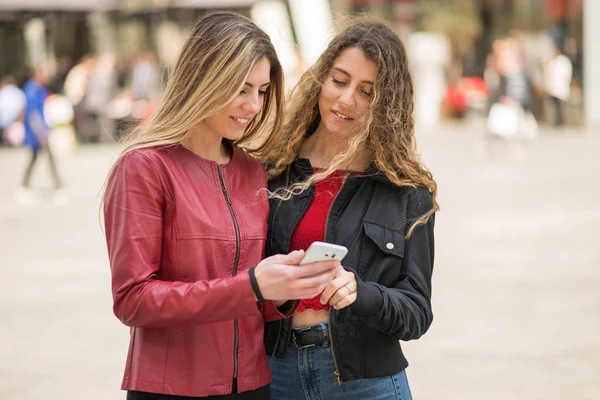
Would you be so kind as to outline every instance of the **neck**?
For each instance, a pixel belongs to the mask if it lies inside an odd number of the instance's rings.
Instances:
[[[229,162],[231,158],[230,152],[228,146],[223,143],[223,137],[216,135],[212,135],[209,131],[205,131],[201,128],[193,128],[190,132],[187,138],[182,143],[183,146],[197,155],[207,160],[214,161],[220,164],[225,164]]]
[[[321,123],[313,134],[304,142],[299,155],[304,158],[308,158],[314,167],[328,168],[331,162],[336,155],[342,153],[348,149],[349,144],[347,139],[334,134],[326,130]],[[360,171],[364,171],[368,167],[369,161],[368,154],[364,151],[359,151],[358,154],[354,154],[349,160],[342,165],[340,165],[340,169]]]

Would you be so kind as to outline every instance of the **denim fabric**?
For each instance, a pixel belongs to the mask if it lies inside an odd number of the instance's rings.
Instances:
[[[412,400],[405,370],[394,375],[371,379],[365,379],[343,382],[337,387],[335,383],[335,366],[328,339],[321,346],[298,348],[291,343],[288,348],[284,359],[269,356],[269,364],[273,378],[271,385],[271,396],[273,400],[333,400],[337,399],[352,400]],[[328,331],[326,323],[319,324],[328,338]]]

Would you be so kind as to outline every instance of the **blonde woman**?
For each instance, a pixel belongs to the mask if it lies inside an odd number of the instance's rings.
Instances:
[[[316,64],[302,76],[291,97],[292,102],[279,140],[272,141],[264,161],[268,165],[272,198],[266,254],[305,249],[314,241],[324,241],[346,246],[350,250],[343,262],[345,270],[339,273],[322,293],[302,301],[290,319],[267,323],[265,340],[273,379],[271,387],[273,399],[378,399],[410,399],[411,395],[405,371],[408,364],[398,340],[415,340],[428,330],[433,318],[430,300],[434,250],[434,214],[437,209],[435,180],[422,164],[415,150],[413,111],[413,87],[405,48],[396,34],[387,26],[375,20],[359,18],[334,38]]]
[[[267,180],[263,167],[238,146],[269,128],[266,121],[279,125],[283,85],[282,70],[268,36],[247,19],[232,13],[215,13],[200,19],[184,46],[153,119],[135,132],[109,175],[104,196],[105,227],[110,261],[115,315],[132,330],[122,388],[128,390],[127,399],[179,399],[202,398],[235,399],[268,399],[271,378],[263,344],[263,321],[277,320],[290,313],[295,304],[284,300],[313,296],[322,291],[331,279],[339,263],[319,263],[300,269],[296,265],[302,257],[302,251],[263,259],[269,207],[265,191]]]

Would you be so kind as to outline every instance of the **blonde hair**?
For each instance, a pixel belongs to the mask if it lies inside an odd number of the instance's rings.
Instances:
[[[234,144],[242,144],[270,129],[279,129],[282,118],[280,112],[283,106],[283,72],[275,51],[268,35],[247,18],[231,12],[217,12],[205,16],[198,21],[184,45],[174,68],[171,73],[163,96],[154,114],[148,123],[138,126],[125,140],[125,147],[114,164],[113,168],[125,154],[135,150],[152,147],[167,147],[182,143],[188,137],[191,128],[222,109],[234,99],[243,85],[253,65],[265,56],[270,62],[270,84],[266,92],[262,110],[249,124],[243,136]]]
[[[436,199],[438,187],[431,174],[422,163],[416,149],[413,113],[413,86],[406,50],[398,36],[385,24],[375,19],[363,16],[350,20],[346,28],[334,38],[315,64],[304,73],[291,93],[283,129],[277,133],[277,139],[272,138],[261,158],[268,167],[268,175],[271,179],[285,171],[297,156],[304,141],[315,131],[321,120],[318,103],[323,83],[329,74],[335,59],[347,48],[360,48],[367,58],[377,65],[377,74],[372,101],[368,110],[358,123],[359,129],[350,137],[347,149],[333,157],[328,168],[304,181],[271,193],[272,197],[286,200],[300,193],[316,182],[324,179],[337,169],[341,169],[350,164],[351,160],[366,149],[370,155],[372,165],[398,187],[426,187],[431,194],[434,207],[413,223],[407,233],[407,237],[411,236],[416,227],[425,223],[439,209]]]

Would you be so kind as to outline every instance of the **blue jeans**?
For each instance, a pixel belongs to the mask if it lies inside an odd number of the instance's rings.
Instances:
[[[271,385],[271,394],[272,400],[332,400],[336,399],[353,400],[412,400],[405,370],[394,375],[371,379],[364,379],[342,382],[340,386],[335,386],[335,366],[329,343],[327,325],[326,323],[320,324],[327,338],[321,346],[298,348],[292,344],[288,346],[285,358],[269,357],[269,364],[273,378]]]

